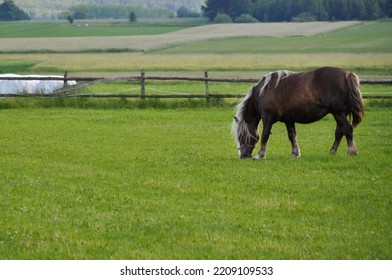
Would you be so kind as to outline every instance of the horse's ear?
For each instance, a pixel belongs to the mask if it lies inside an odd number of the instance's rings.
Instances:
[[[238,118],[234,116],[234,119],[237,124],[238,122]]]

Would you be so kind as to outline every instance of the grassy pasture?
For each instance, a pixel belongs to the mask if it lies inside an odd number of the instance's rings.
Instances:
[[[145,90],[146,94],[152,95],[157,94],[161,95],[170,94],[205,94],[205,86],[203,82],[195,82],[173,81],[166,82],[160,81],[147,81]],[[140,83],[127,84],[129,83],[112,82],[110,83],[93,85],[75,90],[73,93],[78,94],[86,94],[90,93],[101,94],[140,94]],[[209,82],[209,94],[240,94],[245,95],[252,85],[248,83],[225,83]],[[387,84],[382,85],[360,85],[361,92],[364,97],[387,95],[392,95],[392,86]],[[229,102],[227,99],[225,102]]]
[[[230,77],[252,77],[259,78],[267,72],[279,69],[298,71],[307,70],[327,65],[333,65],[355,71],[360,75],[368,75],[390,76],[392,67],[391,53],[369,53],[351,54],[347,53],[303,54],[292,54],[288,53],[278,54],[232,54],[228,55],[220,54],[173,54],[169,55],[157,54],[125,53],[88,53],[84,54],[0,54],[0,71],[4,73],[14,72],[23,73],[58,73],[63,74],[66,69],[73,75],[88,73],[102,73],[114,77],[116,73],[132,75],[139,73],[141,69],[151,72],[183,72],[199,72],[195,75],[200,75],[203,71],[222,72],[221,76]]]
[[[125,20],[78,20],[74,24],[70,24],[66,21],[42,21],[0,22],[0,38],[42,38],[65,37],[87,37],[96,36],[100,37],[117,36],[154,35],[163,34],[193,27],[200,27],[192,30],[195,36],[205,33],[219,34],[220,33],[230,33],[225,36],[242,36],[238,33],[238,29],[242,30],[242,35],[247,34],[252,34],[255,36],[268,36],[275,33],[275,36],[290,36],[290,34],[300,35],[304,36],[319,33],[328,32],[335,29],[344,28],[360,24],[357,22],[347,22],[322,23],[318,22],[298,23],[291,24],[283,23],[243,24],[238,25],[226,24],[213,25],[209,27],[207,19],[199,18],[163,18],[161,19],[139,19],[137,23],[130,23]]]
[[[279,124],[274,127],[270,142],[267,161],[237,160],[237,153],[230,131],[232,108],[213,109],[143,110],[22,109],[1,110],[2,136],[0,140],[2,175],[0,179],[0,225],[0,259],[391,259],[391,171],[390,159],[392,152],[390,141],[392,134],[390,123],[391,111],[371,108],[355,132],[360,155],[356,157],[346,156],[344,142],[337,156],[329,155],[328,151],[333,141],[334,122],[330,116],[315,124],[298,126],[298,139],[304,157],[290,160],[290,146],[283,125]]]
[[[73,25],[65,21],[35,22],[0,22],[0,38],[43,38],[66,37],[88,37],[97,36],[101,37],[122,36],[149,35],[154,35],[177,31],[185,28],[189,28],[190,25],[202,22],[184,21],[171,21],[156,23],[142,23],[130,23],[126,21],[112,21],[106,20],[94,21],[90,20],[76,21]]]

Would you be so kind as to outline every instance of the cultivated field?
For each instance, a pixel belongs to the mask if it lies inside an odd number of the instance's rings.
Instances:
[[[366,116],[353,133],[360,153],[357,157],[347,157],[344,139],[336,156],[328,153],[334,138],[335,123],[331,115],[314,124],[296,126],[302,155],[299,159],[290,159],[290,146],[283,124],[275,124],[268,148],[268,158],[262,161],[240,160],[230,130],[234,103],[238,101],[170,100],[89,99],[1,98],[0,103],[0,121],[2,128],[0,139],[0,259],[392,259],[392,219],[390,208],[392,201],[391,176],[392,134],[390,101],[366,101]],[[270,71],[284,69],[299,71],[326,65],[340,66],[358,73],[361,78],[390,78],[392,73],[391,22],[369,22],[351,25],[325,33],[296,37],[268,37],[252,36],[182,43],[170,48],[166,45],[143,52],[86,52],[80,48],[69,53],[29,53],[11,48],[9,52],[2,49],[5,38],[0,39],[0,72],[55,74],[68,70],[70,75],[93,76],[123,76],[139,74],[142,68],[150,74],[202,76],[206,69],[211,77],[258,78]],[[187,93],[204,92],[203,83],[147,81],[147,90]],[[87,91],[112,93],[140,91],[134,84],[107,83],[88,88]],[[211,93],[246,93],[250,84],[210,84]],[[366,93],[391,93],[391,86],[362,85],[361,90]],[[51,39],[40,39],[42,46],[49,46],[54,34]],[[194,31],[214,27],[209,25],[198,27]],[[104,40],[114,42],[119,38],[115,36]],[[129,40],[137,35],[122,34]],[[18,38],[26,42],[37,38]],[[244,26],[231,25],[232,30]],[[75,48],[79,41],[73,37]]]
[[[370,22],[361,24],[353,24],[348,27],[331,32],[308,36],[270,37],[251,36],[243,37],[238,29],[235,38],[208,40],[203,40],[192,43],[183,42],[170,48],[163,42],[151,39],[156,36],[146,36],[155,44],[163,44],[153,51],[143,52],[113,52],[87,52],[82,51],[83,40],[92,39],[87,37],[59,38],[54,39],[71,40],[75,49],[72,53],[19,53],[15,54],[5,52],[4,46],[0,43],[0,71],[4,73],[33,73],[50,74],[55,73],[62,74],[66,69],[73,75],[103,75],[108,76],[133,75],[143,69],[149,72],[170,72],[194,75],[200,75],[205,70],[212,72],[210,77],[232,77],[259,78],[267,72],[279,69],[286,69],[296,71],[306,70],[327,65],[339,66],[357,72],[361,78],[390,77],[392,73],[392,40],[390,36],[392,29],[392,22]],[[29,40],[34,39],[39,40],[44,49],[56,47],[48,43],[52,38],[19,38],[27,41],[19,47],[30,46]],[[117,37],[96,37],[96,38],[116,45]],[[210,27],[213,33],[214,24],[200,27],[183,29],[181,32],[198,29],[204,30]],[[122,36],[119,40],[136,40],[137,36]],[[89,47],[103,51],[101,45],[89,45]],[[121,45],[121,50],[126,51],[129,45]],[[174,36],[175,32],[157,36]],[[140,28],[145,31],[146,27],[128,27],[132,29]],[[57,31],[58,37],[63,33]],[[10,42],[16,39],[6,39]],[[102,31],[102,35],[109,32]]]
[[[309,23],[268,23],[246,24],[227,24],[207,25],[189,28],[167,33],[170,29],[165,29],[153,27],[146,30],[155,30],[155,32],[165,34],[151,35],[154,33],[148,35],[116,36],[105,37],[94,31],[95,37],[91,36],[79,37],[63,37],[63,35],[55,38],[43,36],[45,40],[37,35],[37,38],[0,38],[0,51],[24,52],[29,51],[45,51],[68,52],[97,50],[124,49],[139,51],[145,51],[164,48],[176,45],[180,45],[207,40],[237,37],[256,36],[274,36],[278,37],[293,36],[305,36],[323,33],[359,24],[358,22],[311,22]],[[86,29],[90,28],[90,25],[80,27]]]

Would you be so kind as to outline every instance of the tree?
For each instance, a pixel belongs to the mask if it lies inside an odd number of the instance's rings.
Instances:
[[[392,0],[245,0],[241,1],[235,0],[206,0],[204,5],[201,7],[205,16],[212,20],[215,18],[218,13],[223,13],[229,15],[232,19],[236,19],[242,14],[248,14],[260,21],[288,21],[329,20],[371,20],[381,18],[387,16],[392,17]]]
[[[254,23],[258,22],[258,20],[250,15],[248,14],[242,14],[242,15],[236,18],[235,21],[237,23]]]
[[[71,8],[71,11],[75,19],[80,20],[78,19],[83,19],[94,18],[89,15],[89,7],[86,5],[78,5]]]
[[[68,22],[71,24],[73,24],[74,20],[73,16],[72,15],[68,15],[67,18]]]
[[[131,11],[133,12],[130,12],[129,17],[129,22],[133,23],[137,22],[137,18],[135,12]]]
[[[199,15],[198,13],[190,10],[184,6],[181,6],[177,11],[177,17],[181,18],[188,17],[198,17]]]
[[[233,22],[230,16],[226,14],[222,13],[218,13],[214,19],[214,23],[231,23]]]
[[[209,18],[211,21],[220,13],[227,14],[233,19],[239,17],[240,15],[250,13],[251,5],[253,0],[245,0],[241,1],[233,0],[206,0],[206,3],[201,8],[205,16]]]
[[[387,0],[386,5],[386,15],[390,18],[392,18],[392,0]]]
[[[16,6],[12,0],[4,0],[4,1],[0,6],[0,21],[11,21],[26,20],[30,20],[30,16],[17,6]]]
[[[69,11],[64,11],[59,14],[58,19],[67,20],[71,25],[74,21],[74,18],[71,12]]]

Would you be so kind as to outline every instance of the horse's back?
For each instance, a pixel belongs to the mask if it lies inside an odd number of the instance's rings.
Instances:
[[[298,73],[294,73],[282,79],[277,87],[269,87],[269,97],[264,100],[262,106],[270,112],[274,114],[278,121],[290,121],[302,123],[311,123],[319,120],[329,113],[336,111],[346,110],[347,96],[345,93],[347,87],[346,78],[347,72],[342,69],[333,67],[323,67],[310,71]]]

